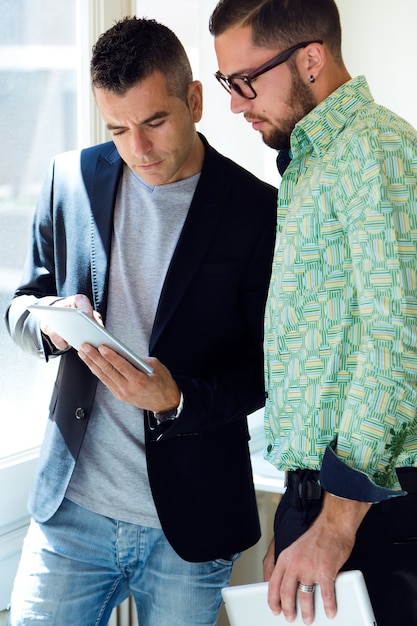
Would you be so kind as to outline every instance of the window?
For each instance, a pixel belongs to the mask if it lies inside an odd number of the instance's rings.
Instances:
[[[62,0],[58,3],[53,0],[3,0],[0,27],[0,81],[2,92],[0,102],[0,129],[2,140],[2,166],[0,170],[0,304],[2,315],[19,281],[29,241],[31,221],[36,200],[50,161],[54,154],[104,140],[104,130],[97,118],[89,87],[88,66],[91,44],[114,20],[131,13],[132,3],[128,0]],[[12,342],[2,320],[0,329],[0,611],[7,605],[22,541],[28,522],[26,502],[39,446],[43,436],[51,388],[58,363],[45,363],[20,351]]]
[[[19,280],[28,244],[31,219],[38,192],[52,154],[77,147],[77,103],[76,4],[71,0],[61,0],[58,8],[54,0],[7,0],[0,26],[0,39],[3,43],[0,52],[2,95],[0,106],[0,124],[4,165],[0,170],[0,216],[3,241],[0,250],[0,305],[3,312]],[[0,398],[1,431],[0,444],[0,458],[40,444],[44,427],[45,404],[48,400],[50,382],[54,375],[54,369],[16,349],[6,332],[5,325],[0,326],[0,377],[2,381],[2,392]]]
[[[19,281],[29,241],[30,227],[35,203],[51,158],[58,153],[102,140],[105,136],[90,96],[88,65],[91,42],[117,18],[130,13],[130,3],[126,0],[106,0],[105,7],[98,7],[94,0],[61,0],[58,4],[53,0],[4,0],[0,25],[0,78],[2,86],[2,97],[0,101],[0,130],[2,138],[3,166],[0,170],[0,229],[3,234],[0,250],[0,306],[3,313]],[[50,387],[55,376],[56,363],[45,363],[16,349],[2,322],[0,328],[0,379],[2,383],[0,398],[0,460],[40,444],[43,435],[46,410],[50,394]]]
[[[0,305],[3,313],[19,281],[29,240],[30,225],[35,202],[50,159],[54,153],[77,147],[77,106],[76,3],[71,0],[61,0],[59,6],[52,0],[7,0],[3,2],[0,26],[0,81],[3,89],[0,104],[0,130],[2,138],[3,165],[0,169],[0,227],[2,234],[2,244],[0,248]],[[56,367],[46,367],[45,363],[18,350],[7,334],[5,324],[0,324],[0,496],[2,500],[0,507],[0,609],[5,606],[17,555],[19,551],[23,532],[26,526],[26,495],[34,465],[35,451],[41,440],[45,425],[45,414]]]

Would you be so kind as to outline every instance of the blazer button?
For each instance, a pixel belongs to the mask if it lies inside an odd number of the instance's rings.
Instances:
[[[86,416],[85,410],[82,408],[80,407],[76,409],[75,414],[76,419],[81,420],[85,418]]]

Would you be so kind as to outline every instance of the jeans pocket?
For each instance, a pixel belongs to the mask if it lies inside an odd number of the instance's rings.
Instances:
[[[223,567],[225,566],[229,566],[233,565],[236,560],[240,557],[241,553],[239,552],[231,555],[227,555],[214,560],[214,563],[218,564],[218,565]]]

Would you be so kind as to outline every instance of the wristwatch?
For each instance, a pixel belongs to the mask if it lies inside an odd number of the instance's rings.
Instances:
[[[179,405],[175,408],[169,411],[163,412],[155,412],[154,415],[159,424],[160,423],[168,421],[172,421],[178,418],[182,411],[184,402],[183,393],[181,392],[180,400]]]

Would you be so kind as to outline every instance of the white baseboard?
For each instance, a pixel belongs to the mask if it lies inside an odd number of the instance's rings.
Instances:
[[[0,536],[0,552],[1,556],[0,563],[0,610],[6,609],[10,602],[10,598],[13,582],[18,566],[23,541],[27,531],[28,525],[27,525]],[[0,620],[0,626],[3,624]]]

